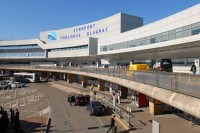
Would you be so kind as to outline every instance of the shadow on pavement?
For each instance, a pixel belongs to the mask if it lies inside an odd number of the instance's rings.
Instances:
[[[20,120],[21,126],[22,130],[23,128],[24,133],[31,133],[29,132],[33,133],[40,132],[45,132],[46,130],[48,125],[45,124],[47,124],[47,120],[49,120],[45,117],[31,117],[29,118],[28,118]]]

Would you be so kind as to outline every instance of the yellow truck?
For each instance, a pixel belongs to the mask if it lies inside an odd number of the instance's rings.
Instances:
[[[150,67],[146,64],[132,64],[130,65],[129,66],[129,70],[131,70],[138,71],[136,70],[143,71],[147,71],[149,68]]]
[[[129,71],[127,71],[127,75],[128,77],[132,77],[134,71],[148,71],[149,67],[147,64],[132,64],[130,65],[129,66]]]

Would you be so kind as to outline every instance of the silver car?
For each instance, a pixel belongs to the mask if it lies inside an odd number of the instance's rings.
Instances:
[[[13,88],[18,88],[25,87],[25,84],[21,82],[13,82],[11,86]]]

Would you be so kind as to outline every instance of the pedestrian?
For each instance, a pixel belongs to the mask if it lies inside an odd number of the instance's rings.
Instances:
[[[19,133],[17,132],[19,131],[21,127],[19,119],[19,114],[20,114],[18,110],[19,109],[16,109],[14,117],[14,125],[15,133]]]
[[[93,100],[96,100],[96,90],[94,90],[93,96]]]
[[[115,126],[115,116],[114,114],[111,118],[110,124],[110,128],[108,129],[107,133]]]
[[[91,91],[93,91],[94,87],[93,83],[91,86]]]
[[[75,96],[76,95],[72,95],[71,98],[71,103],[69,104],[73,105],[71,104],[75,105],[75,99],[76,101]]]
[[[14,109],[13,111],[11,107],[10,112],[10,126],[12,127],[14,124]]]
[[[120,100],[121,95],[120,90],[117,95],[118,103],[119,104],[122,102],[120,101],[121,99]]]
[[[72,104],[72,99],[71,101],[72,97],[70,94],[68,97],[68,103],[69,101],[71,107]]]
[[[191,66],[191,69],[190,70],[193,75],[197,74],[196,73],[196,64],[195,66],[194,61]]]

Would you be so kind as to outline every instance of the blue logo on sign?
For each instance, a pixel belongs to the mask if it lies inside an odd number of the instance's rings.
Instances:
[[[56,40],[57,39],[57,35],[56,32],[51,32],[49,33],[48,34],[48,40]]]

